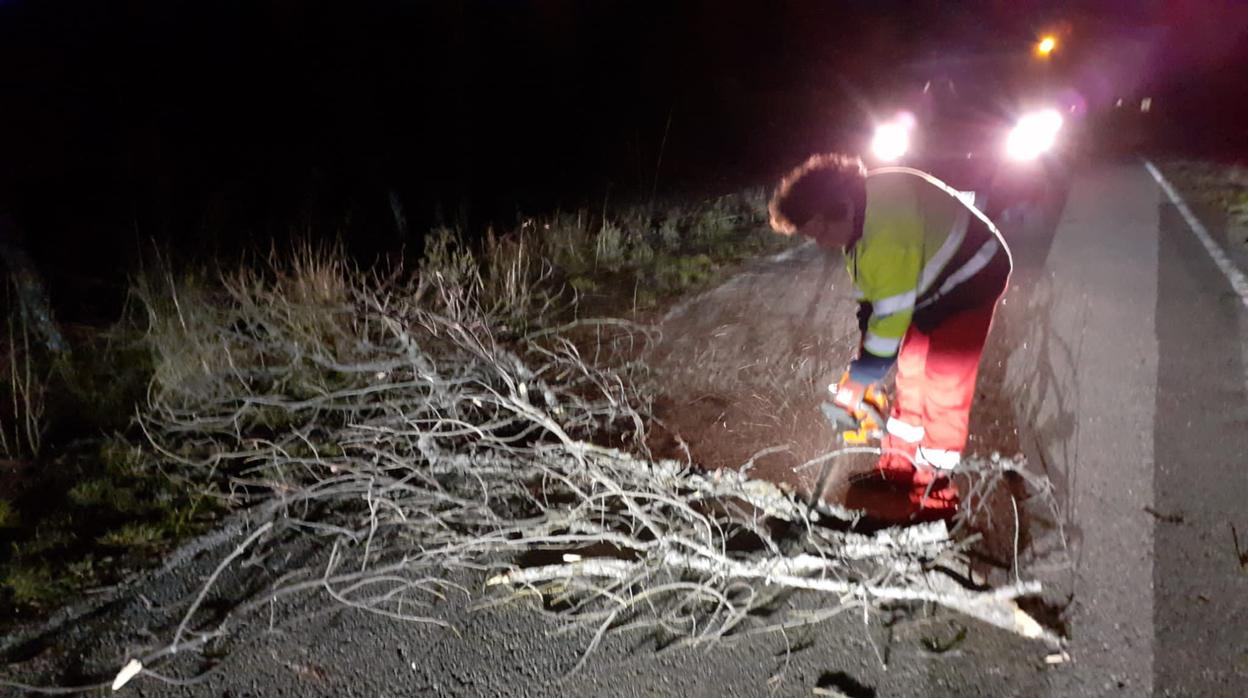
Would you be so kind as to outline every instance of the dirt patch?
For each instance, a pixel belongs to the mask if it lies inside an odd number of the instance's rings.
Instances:
[[[856,346],[852,298],[839,259],[812,246],[802,246],[784,254],[749,265],[730,281],[671,310],[660,324],[661,339],[646,360],[659,378],[663,393],[655,409],[661,426],[651,446],[657,455],[689,459],[706,469],[751,467],[754,475],[807,492],[818,476],[817,466],[801,466],[836,446],[835,438],[817,411],[823,386],[836,377]]]

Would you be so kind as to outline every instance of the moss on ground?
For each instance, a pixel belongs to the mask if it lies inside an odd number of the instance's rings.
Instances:
[[[10,502],[4,499],[0,499],[0,529],[16,528],[20,521],[20,517]]]
[[[35,617],[85,589],[117,582],[132,570],[158,561],[161,554],[185,537],[209,528],[222,510],[181,483],[163,475],[142,448],[115,435],[95,443],[81,442],[43,466],[43,475],[23,482],[23,491],[0,506],[0,618],[15,621]]]
[[[28,564],[12,563],[4,567],[4,584],[10,590],[13,601],[18,604],[38,607],[54,599],[64,591],[62,582],[50,570],[48,564]]]

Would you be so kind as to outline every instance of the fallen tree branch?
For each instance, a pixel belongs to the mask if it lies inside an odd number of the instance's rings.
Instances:
[[[504,323],[487,308],[517,308],[514,302],[481,302],[486,286],[461,272],[355,275],[315,258],[270,277],[243,274],[191,305],[188,290],[176,290],[172,304],[149,298],[160,361],[151,400],[141,419],[155,457],[234,501],[276,503],[286,531],[313,538],[325,546],[319,569],[296,569],[237,605],[217,626],[183,642],[183,635],[216,578],[252,546],[261,547],[262,526],[223,560],[189,606],[168,647],[143,656],[143,666],[182,647],[197,646],[242,625],[241,618],[293,595],[322,594],[326,603],[402,620],[441,623],[423,611],[429,598],[442,596],[453,573],[483,571],[487,587],[500,594],[541,591],[564,627],[593,630],[586,656],[613,629],[655,627],[697,643],[793,624],[756,622],[755,614],[791,591],[810,592],[816,616],[795,607],[792,618],[828,618],[827,606],[864,609],[908,602],[937,604],[1026,637],[1061,643],[1017,606],[1015,599],[1040,592],[1039,583],[1021,580],[995,588],[978,587],[944,570],[968,562],[969,539],[934,523],[863,534],[817,525],[806,502],[771,483],[749,478],[749,469],[700,472],[693,464],[653,460],[644,454],[649,397],[630,358],[637,329],[624,322],[594,321],[590,340],[566,337],[578,324],[501,339],[495,330]],[[522,556],[553,555],[563,563],[519,567]],[[845,455],[836,451],[811,460],[808,467]],[[776,528],[792,536],[782,547]]]

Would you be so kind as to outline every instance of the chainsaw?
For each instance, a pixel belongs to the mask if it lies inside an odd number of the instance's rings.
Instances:
[[[866,388],[859,406],[851,411],[830,402],[821,403],[821,411],[836,433],[838,442],[843,446],[866,446],[873,440],[877,441],[883,437],[885,419],[889,412],[888,398],[884,391],[873,385]],[[822,501],[823,494],[835,460],[829,458],[822,464],[815,488],[812,490],[809,505],[813,512]]]
[[[830,424],[837,432],[838,440],[845,446],[860,446],[882,438],[886,416],[889,412],[888,399],[884,391],[873,385],[866,388],[859,406],[851,411],[838,405],[826,402],[821,405],[821,410]]]

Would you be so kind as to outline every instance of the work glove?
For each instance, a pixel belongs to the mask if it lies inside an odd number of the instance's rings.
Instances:
[[[821,404],[821,411],[831,426],[839,432],[846,444],[862,444],[873,438],[880,438],[888,410],[887,396],[878,384],[864,384],[854,381],[847,371],[836,384],[829,385],[830,400]]]

